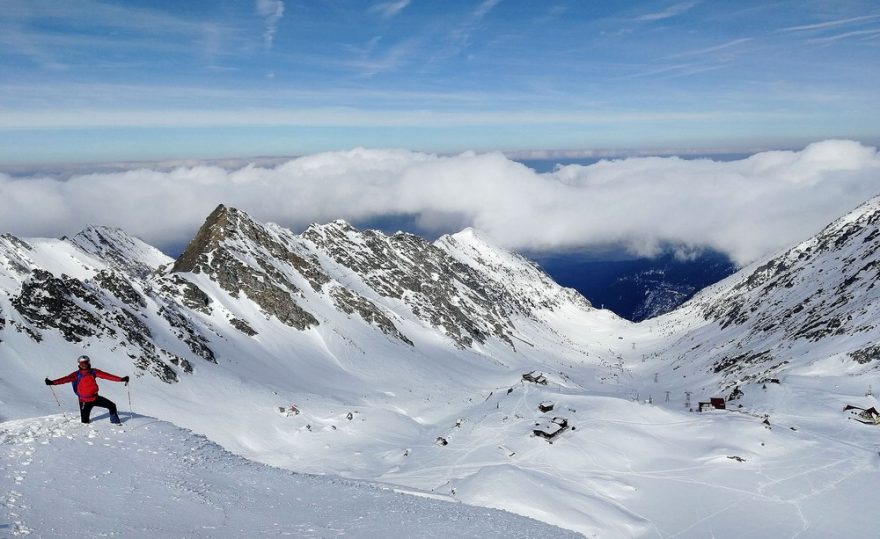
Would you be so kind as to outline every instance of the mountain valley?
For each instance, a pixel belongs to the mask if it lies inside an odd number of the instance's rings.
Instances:
[[[843,406],[873,407],[879,362],[880,199],[874,198],[794,248],[755,263],[705,290],[675,311],[635,324],[594,306],[574,290],[561,287],[529,260],[499,248],[472,228],[428,242],[418,236],[358,230],[343,220],[312,226],[299,235],[277,225],[260,223],[238,209],[218,206],[177,261],[118,229],[91,227],[68,239],[0,237],[0,352],[5,374],[0,380],[0,420],[11,422],[60,412],[40,380],[69,373],[77,356],[86,352],[97,368],[133,378],[126,401],[123,387],[102,381],[102,393],[116,400],[134,429],[153,416],[207,437],[235,455],[286,470],[374,482],[466,504],[507,510],[593,537],[703,537],[719,530],[752,537],[866,535],[872,526],[860,511],[880,501],[871,486],[880,473],[875,428],[850,419]],[[697,411],[711,398],[721,399],[726,410]],[[73,396],[62,390],[62,413],[73,415]]]

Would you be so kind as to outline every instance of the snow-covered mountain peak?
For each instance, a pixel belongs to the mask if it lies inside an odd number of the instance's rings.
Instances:
[[[493,337],[512,345],[513,316],[536,319],[538,310],[550,310],[565,305],[588,311],[589,303],[576,292],[559,286],[527,259],[498,247],[472,228],[432,244],[417,235],[399,232],[390,236],[375,230],[362,231],[341,219],[324,224],[312,224],[299,236],[277,225],[262,225],[238,210],[221,206],[213,212],[174,267],[175,272],[206,274],[234,297],[242,292],[259,305],[265,313],[275,314],[300,330],[316,325],[328,293],[336,307],[346,312],[358,311],[363,318],[406,343],[410,341],[395,328],[390,312],[401,318],[415,317],[444,333],[463,348]],[[281,306],[289,306],[296,311],[293,315]]]
[[[249,236],[248,232],[255,227],[255,222],[243,211],[220,204],[212,211],[182,254],[175,263],[173,268],[173,272],[193,272],[206,262],[206,257],[224,242],[229,241],[241,240]]]
[[[504,292],[421,237],[401,232],[389,236],[374,230],[359,231],[346,223],[340,225],[338,221],[328,225],[313,225],[300,236],[327,266],[327,272],[346,276],[346,285],[395,309],[401,301],[407,306],[403,315],[414,315],[424,323],[439,329],[461,346],[468,347],[476,342],[483,343],[491,336],[509,342],[507,316],[489,298]]]
[[[473,227],[467,227],[457,232],[446,236],[451,236],[462,242],[478,242],[495,246],[487,236]]]
[[[328,279],[313,262],[298,255],[276,228],[263,225],[250,218],[245,212],[220,204],[209,216],[171,270],[175,273],[205,274],[233,299],[243,294],[259,306],[265,314],[275,316],[285,324],[298,329],[304,329],[318,324],[317,319],[299,304],[303,285],[309,285],[317,290]]]
[[[457,233],[443,236],[433,244],[454,259],[470,267],[503,286],[515,289],[523,309],[530,311],[535,308],[556,309],[566,303],[581,309],[591,309],[589,301],[576,291],[572,289],[561,287],[535,264],[522,256],[499,247],[483,234],[472,228],[467,228]]]
[[[332,241],[332,238],[350,234],[360,234],[360,231],[343,219],[337,219],[327,223],[313,223],[309,225],[302,235],[302,237],[306,238],[318,244],[328,241]]]
[[[90,278],[100,271],[113,269],[117,265],[141,266],[142,262],[135,262],[135,258],[128,260],[123,255],[119,255],[121,261],[104,260],[101,254],[93,254],[68,239],[40,238],[18,238],[10,234],[5,234],[0,237],[0,281],[8,281],[4,284],[0,284],[5,289],[13,289],[28,279],[34,271],[51,267],[54,274],[59,275],[65,274],[80,279]]]
[[[69,241],[84,251],[109,263],[115,269],[142,278],[161,267],[171,263],[173,259],[137,238],[130,236],[121,229],[103,226],[89,226],[73,237]]]
[[[20,274],[29,273],[27,253],[33,251],[33,247],[27,242],[7,233],[0,235],[0,262],[3,265],[4,273],[9,273]]]
[[[530,273],[530,269],[535,269],[534,264],[517,254],[504,250],[496,245],[484,235],[473,228],[469,227],[457,233],[442,236],[433,244],[443,250],[449,255],[470,266],[486,269],[494,267],[523,272]]]

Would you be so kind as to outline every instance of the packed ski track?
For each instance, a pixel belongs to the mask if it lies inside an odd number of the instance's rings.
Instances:
[[[118,230],[92,228],[70,240],[0,238],[0,359],[0,449],[3,459],[0,535],[62,536],[70,519],[77,521],[74,535],[172,536],[537,537],[866,537],[876,534],[872,511],[880,501],[879,427],[843,407],[876,408],[880,363],[877,275],[880,267],[880,200],[874,199],[803,244],[752,265],[700,294],[672,313],[636,325],[593,307],[573,291],[561,288],[527,260],[497,248],[471,229],[430,243],[410,235],[358,231],[343,221],[313,226],[300,236],[220,206],[177,262]],[[74,395],[56,387],[62,410],[40,380],[70,373],[74,358],[85,352],[108,373],[133,375],[130,388],[102,381],[100,393],[118,403],[125,423],[118,429],[96,412],[93,425],[79,425]]]

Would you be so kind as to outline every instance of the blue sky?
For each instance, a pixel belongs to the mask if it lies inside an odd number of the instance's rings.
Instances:
[[[386,1],[188,1],[0,0],[0,164],[44,163],[295,155],[360,146],[447,152],[470,150],[754,148],[797,147],[826,138],[848,138],[876,145],[880,137],[880,6],[876,1],[700,1],[626,2],[477,0],[473,1],[390,0]]]

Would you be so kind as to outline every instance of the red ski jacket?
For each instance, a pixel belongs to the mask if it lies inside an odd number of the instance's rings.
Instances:
[[[78,384],[76,384],[75,390],[81,402],[91,402],[97,399],[99,387],[95,378],[99,378],[119,382],[123,381],[121,377],[116,376],[97,369],[87,369],[89,370],[76,371],[64,377],[51,381],[53,385],[58,385],[70,382],[76,383],[78,373],[82,371]]]

